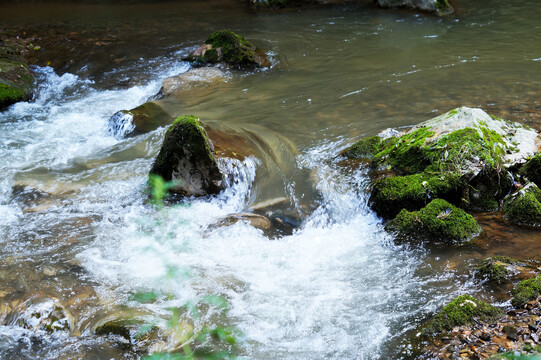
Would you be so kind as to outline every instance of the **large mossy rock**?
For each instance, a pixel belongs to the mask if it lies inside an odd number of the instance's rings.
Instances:
[[[538,186],[533,183],[529,183],[521,189],[510,195],[505,199],[503,207],[503,213],[505,218],[515,224],[518,225],[530,227],[535,227],[541,225],[541,191]]]
[[[534,278],[522,281],[517,284],[512,293],[513,297],[511,301],[512,305],[518,308],[524,307],[528,302],[536,300],[541,294],[541,275],[539,275]]]
[[[379,6],[387,8],[396,7],[405,7],[424,11],[434,13],[441,16],[450,14],[454,11],[452,7],[447,0],[373,0]]]
[[[435,335],[444,331],[449,331],[456,327],[471,324],[477,321],[486,321],[484,322],[494,321],[505,314],[502,310],[484,302],[476,299],[468,295],[463,295],[456,298],[448,304],[423,327],[423,334],[427,336]]]
[[[425,207],[418,211],[410,212],[404,209],[392,220],[385,225],[388,230],[395,231],[403,236],[412,237],[418,237],[433,240],[439,240],[447,243],[454,244],[462,243],[470,240],[480,232],[480,227],[471,215],[441,199],[435,199]]]
[[[134,136],[152,131],[160,127],[171,123],[172,118],[162,107],[152,102],[148,102],[130,110],[121,110],[112,115],[108,123],[108,131],[114,136],[120,138]]]
[[[186,59],[197,64],[208,64],[225,63],[233,66],[245,68],[254,67],[267,67],[269,63],[264,53],[260,51],[251,43],[243,37],[230,30],[222,30],[215,32],[209,36],[204,43]]]
[[[538,153],[530,159],[527,162],[520,170],[520,174],[536,184],[538,187],[541,186],[541,153]]]
[[[34,77],[30,71],[28,66],[20,57],[16,51],[0,42],[0,111],[17,102],[30,100],[33,94],[34,86]]]
[[[224,180],[213,153],[212,145],[202,124],[197,117],[189,115],[177,118],[167,131],[160,151],[150,171],[150,175],[158,175],[166,181],[171,181],[175,184],[169,189],[171,192],[187,196],[198,196],[216,194],[224,189]]]
[[[512,177],[507,168],[522,163],[537,151],[538,137],[536,132],[519,124],[491,117],[480,109],[461,107],[422,123],[406,131],[385,131],[379,136],[362,139],[341,154],[351,159],[363,159],[368,161],[373,172],[384,174],[383,178],[376,180],[372,188],[370,201],[374,210],[383,218],[393,218],[401,209],[418,210],[435,198],[442,198],[458,206],[472,210],[496,210],[499,206],[499,202],[510,190],[513,182]]]

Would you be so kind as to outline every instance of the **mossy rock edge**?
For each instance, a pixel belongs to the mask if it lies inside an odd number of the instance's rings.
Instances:
[[[160,106],[153,102],[147,102],[131,110],[121,110],[112,115],[108,122],[108,130],[113,136],[120,137],[131,137],[150,132],[162,126],[170,124],[172,120],[171,116]]]
[[[204,44],[191,54],[185,60],[189,61],[197,65],[201,65],[222,63],[241,68],[266,67],[270,64],[265,54],[250,42],[243,37],[230,30],[221,30],[213,33],[206,39]]]
[[[392,220],[386,224],[386,230],[399,232],[399,236],[415,237],[438,241],[439,240],[451,244],[459,244],[469,241],[479,233],[481,229],[473,217],[461,209],[454,206],[442,199],[434,199],[427,206],[418,211],[411,212],[404,209]]]
[[[531,156],[537,151],[538,133],[519,124],[492,117],[480,109],[461,107],[450,111],[404,131],[388,130],[378,135],[362,139],[343,151],[341,155],[349,159],[366,160],[373,179],[377,177],[370,189],[370,203],[374,211],[383,219],[392,219],[403,209],[410,211],[417,211],[428,204],[433,198],[441,198],[460,208],[473,211],[491,211],[498,210],[503,199],[513,187],[514,180],[509,168],[516,169],[526,157]]]
[[[507,280],[511,272],[509,269],[509,265],[513,265],[518,262],[506,256],[494,256],[489,258],[485,259],[479,263],[475,270],[475,276],[479,279],[487,281],[493,283],[501,283]]]
[[[512,291],[513,297],[511,301],[512,305],[518,308],[523,307],[527,302],[535,300],[541,295],[541,274],[531,279],[526,280],[519,282],[516,286]]]
[[[504,315],[504,311],[480,300],[468,295],[460,295],[449,303],[445,307],[423,326],[422,333],[425,336],[430,336],[438,334],[444,331],[450,331],[455,327],[470,324],[476,321],[483,321],[487,322],[496,320],[500,317]]]
[[[527,227],[537,227],[541,225],[541,191],[538,186],[532,183],[529,183],[521,189],[510,195],[505,199],[502,211],[505,218],[514,224]]]

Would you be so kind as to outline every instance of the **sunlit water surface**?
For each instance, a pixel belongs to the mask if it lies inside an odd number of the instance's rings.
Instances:
[[[481,106],[494,114],[538,127],[541,56],[541,25],[534,0],[511,5],[504,1],[458,2],[460,16],[440,19],[412,12],[384,11],[363,3],[291,11],[254,13],[246,10],[244,3],[194,2],[117,5],[22,5],[0,4],[0,18],[7,29],[57,27],[84,36],[85,30],[115,41],[91,39],[100,45],[77,48],[62,69],[35,67],[39,88],[33,102],[16,104],[0,115],[0,279],[0,359],[138,358],[141,354],[119,346],[115,339],[93,334],[97,326],[111,319],[134,318],[143,323],[162,323],[172,316],[169,308],[198,303],[212,294],[227,299],[227,314],[203,307],[201,317],[190,318],[196,330],[214,323],[240,330],[239,355],[249,359],[373,359],[398,357],[398,343],[426,317],[459,292],[479,290],[467,274],[472,259],[502,253],[520,257],[541,253],[537,234],[495,226],[478,246],[454,250],[397,244],[383,231],[381,221],[367,208],[367,178],[364,170],[347,171],[338,166],[338,152],[360,136],[376,134],[385,128],[412,125],[458,105]],[[273,68],[249,73],[229,72],[227,82],[188,90],[183,97],[163,100],[162,104],[172,115],[195,114],[205,121],[258,135],[266,154],[239,162],[221,162],[236,179],[221,195],[161,208],[150,204],[146,184],[148,171],[164,137],[165,128],[130,139],[115,139],[107,130],[107,120],[115,111],[137,107],[159,91],[163,79],[190,69],[181,59],[211,32],[222,27],[235,29],[271,54]],[[301,226],[289,234],[271,237],[244,222],[218,227],[227,214],[246,212],[253,204],[279,197],[287,198],[282,210],[301,218]],[[69,315],[69,329],[51,334],[33,326],[32,314],[54,306],[60,303]],[[158,293],[156,301],[145,305],[132,300],[133,293]],[[169,350],[175,346],[163,341],[148,348],[157,351]]]

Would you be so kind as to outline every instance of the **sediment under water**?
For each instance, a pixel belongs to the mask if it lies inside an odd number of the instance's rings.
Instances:
[[[385,128],[412,125],[459,105],[482,107],[494,114],[539,128],[539,83],[541,31],[534,0],[511,5],[504,1],[457,2],[458,16],[441,19],[408,11],[379,10],[364,2],[276,12],[250,12],[242,2],[204,2],[109,4],[0,4],[0,19],[6,31],[62,33],[73,39],[68,61],[58,62],[57,67],[34,67],[39,89],[33,102],[16,104],[0,114],[1,157],[0,202],[0,305],[0,358],[137,358],[142,355],[119,345],[117,339],[93,334],[96,327],[111,319],[133,318],[142,323],[163,325],[171,316],[170,308],[201,302],[211,294],[227,299],[227,313],[202,305],[200,317],[186,319],[197,329],[217,323],[241,330],[239,353],[247,359],[393,358],[404,335],[456,294],[482,291],[471,279],[467,266],[479,258],[501,253],[520,258],[540,253],[539,234],[508,227],[502,220],[482,220],[487,230],[479,245],[455,250],[398,244],[382,230],[381,221],[367,208],[366,174],[361,170],[346,173],[337,164],[337,153],[360,136],[373,135]],[[257,135],[267,154],[230,167],[238,180],[218,197],[192,200],[174,207],[156,208],[147,201],[146,176],[163,138],[165,128],[130,139],[117,139],[107,132],[107,120],[117,110],[134,108],[159,91],[163,78],[190,70],[180,59],[216,29],[232,28],[272,54],[272,68],[248,73],[229,72],[226,82],[187,90],[182,97],[165,99],[163,106],[174,115],[195,114],[203,120]],[[278,209],[303,220],[295,232],[271,238],[243,221],[223,228],[215,225],[228,215],[249,210],[256,203],[286,197]],[[49,334],[31,316],[59,303],[68,314],[69,328]],[[154,301],[141,303],[132,299],[138,293],[155,293]],[[174,341],[154,343],[154,350],[167,350],[175,346]]]

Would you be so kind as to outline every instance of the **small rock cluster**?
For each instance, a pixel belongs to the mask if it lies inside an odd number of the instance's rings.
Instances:
[[[428,341],[424,349],[424,354],[419,358],[444,359],[486,359],[497,354],[513,351],[518,351],[522,353],[534,353],[541,345],[541,311],[539,299],[528,301],[524,308],[510,311],[496,322],[475,321],[467,325],[453,327],[451,330],[443,332],[432,340]]]

